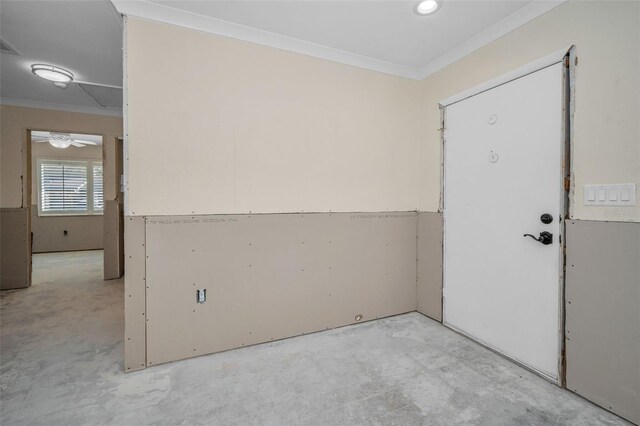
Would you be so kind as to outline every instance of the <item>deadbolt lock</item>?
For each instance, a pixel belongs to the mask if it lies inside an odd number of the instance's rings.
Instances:
[[[553,222],[553,217],[552,215],[548,213],[543,213],[540,218],[541,222],[545,224],[549,224]]]

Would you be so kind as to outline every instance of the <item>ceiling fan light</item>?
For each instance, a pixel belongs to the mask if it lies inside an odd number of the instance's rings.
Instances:
[[[424,0],[417,3],[415,7],[415,13],[422,16],[432,14],[439,10],[441,6],[441,1],[437,0]]]
[[[49,144],[56,148],[60,149],[64,149],[69,147],[70,145],[71,147],[71,141],[67,140],[51,139],[48,140]]]
[[[34,64],[30,67],[32,68],[32,73],[38,77],[51,81],[61,83],[69,83],[73,81],[74,75],[69,71],[65,69],[45,64]]]

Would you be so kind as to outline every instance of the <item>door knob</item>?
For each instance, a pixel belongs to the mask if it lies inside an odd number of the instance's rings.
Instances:
[[[544,232],[540,232],[540,236],[538,237],[533,236],[535,235],[529,234],[524,234],[524,237],[530,237],[535,240],[543,244],[544,245],[548,245],[552,244],[553,240],[553,235],[546,231],[542,231]]]

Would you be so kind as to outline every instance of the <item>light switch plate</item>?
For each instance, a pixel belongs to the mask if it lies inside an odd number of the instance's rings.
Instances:
[[[584,205],[615,206],[635,206],[636,183],[627,183],[625,184],[593,184],[584,186]]]

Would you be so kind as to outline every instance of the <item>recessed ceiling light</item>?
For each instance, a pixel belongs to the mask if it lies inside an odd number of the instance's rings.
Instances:
[[[432,14],[439,10],[441,6],[441,1],[435,0],[423,0],[416,4],[415,11],[418,15],[427,15]]]
[[[42,64],[34,64],[30,67],[32,68],[32,73],[38,77],[51,81],[61,83],[68,83],[73,81],[74,75],[69,71],[65,69],[58,67],[50,65]]]

